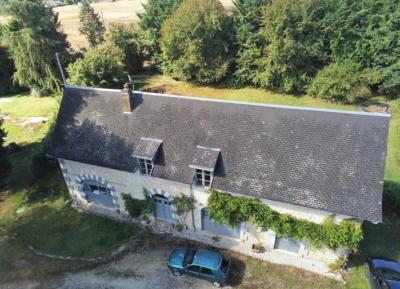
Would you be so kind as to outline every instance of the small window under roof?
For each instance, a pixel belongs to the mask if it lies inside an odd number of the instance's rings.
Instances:
[[[196,169],[207,170],[213,172],[215,168],[220,152],[220,149],[216,148],[212,148],[201,146],[197,146],[195,151],[194,158],[192,162],[189,166]]]
[[[139,159],[154,160],[156,157],[156,155],[161,144],[162,144],[162,140],[159,139],[145,138],[142,137],[139,141],[134,153],[133,156]]]

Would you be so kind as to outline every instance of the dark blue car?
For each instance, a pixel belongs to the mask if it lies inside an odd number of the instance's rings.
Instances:
[[[174,276],[180,276],[183,274],[188,274],[198,278],[204,279],[210,281],[216,287],[221,287],[226,283],[230,267],[230,260],[217,252],[186,246],[178,246],[171,254],[168,261],[168,266]]]
[[[372,289],[400,289],[400,263],[389,259],[379,258],[371,258],[367,260],[365,267],[367,277],[370,283]]]

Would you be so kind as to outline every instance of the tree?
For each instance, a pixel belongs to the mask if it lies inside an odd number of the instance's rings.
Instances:
[[[351,59],[352,61],[361,65],[361,69],[371,69],[377,72],[381,77],[377,84],[378,88],[382,93],[395,97],[400,97],[400,31],[399,27],[400,11],[400,0],[394,0],[390,1],[382,0],[366,0],[360,1],[341,0],[333,2],[336,3],[334,12],[329,15],[324,21],[325,33],[330,39],[330,47],[332,51],[332,59],[336,62],[340,62],[346,59]]]
[[[371,91],[369,84],[374,77],[377,78],[372,71],[362,71],[360,65],[355,63],[350,60],[346,60],[341,63],[333,63],[327,66],[319,72],[308,89],[308,93],[313,96],[329,100],[329,101],[347,103],[353,103],[358,100],[367,98],[371,96]]]
[[[83,59],[79,59],[68,66],[67,70],[69,75],[68,82],[75,85],[95,87],[103,87],[107,88],[114,87],[119,87],[122,85],[124,74],[124,67],[123,60],[124,58],[122,50],[115,46],[109,43],[104,43],[88,51],[85,55]]]
[[[320,0],[276,0],[265,6],[263,13],[263,27],[261,31],[265,39],[265,49],[264,54],[261,60],[262,65],[261,69],[256,78],[257,82],[262,86],[268,88],[280,88],[287,92],[303,92],[315,75],[319,69],[323,67],[329,61],[328,52],[328,46],[323,37],[322,21],[330,8],[327,5],[328,1]]]
[[[144,34],[149,51],[150,55],[154,61],[158,62],[160,57],[161,50],[160,47],[161,29],[162,25],[166,19],[170,17],[175,10],[182,1],[183,0],[148,0],[147,4],[143,4],[144,12],[138,14],[139,20],[139,24],[140,28],[144,31],[145,35]]]
[[[172,203],[176,209],[176,213],[180,218],[180,224],[184,227],[186,227],[186,221],[188,213],[194,209],[195,200],[191,197],[185,195],[181,193],[179,196],[175,196],[172,200]]]
[[[235,69],[234,76],[240,85],[253,83],[259,69],[259,60],[262,54],[262,45],[263,47],[262,36],[260,33],[261,19],[261,7],[269,2],[269,0],[234,0],[233,3],[232,15],[234,43],[235,47]]]
[[[0,189],[6,184],[5,181],[11,170],[11,166],[9,161],[8,158],[8,153],[7,149],[4,145],[5,138],[7,134],[2,126],[3,125],[3,121],[1,117],[0,118]]]
[[[69,51],[70,46],[66,39],[66,35],[61,32],[60,25],[57,14],[54,14],[50,8],[46,8],[42,0],[7,0],[4,4],[5,13],[12,17],[3,32],[3,42],[15,64],[15,71],[13,75],[13,79],[17,84],[37,90],[43,94],[47,94],[53,91],[59,91],[60,77],[55,57],[56,52],[60,52],[63,65],[67,64],[70,56]]]
[[[177,79],[186,80],[194,80],[200,83],[211,83],[220,81],[226,75],[230,60],[230,54],[229,50],[230,40],[230,21],[221,3],[217,0],[187,0],[182,3],[171,17],[164,22],[162,29],[161,45],[162,55],[162,67],[163,71]]]
[[[124,56],[124,62],[126,70],[131,73],[136,73],[142,69],[145,57],[145,52],[144,46],[142,42],[142,36],[140,31],[135,24],[131,24],[127,25],[116,23],[111,24],[106,38],[107,42],[111,43],[116,46],[120,48],[123,52]]]
[[[95,12],[93,8],[88,1],[82,1],[79,17],[80,21],[80,25],[79,32],[84,35],[87,39],[89,43],[90,47],[94,47],[104,41],[105,28],[101,20],[99,15]]]

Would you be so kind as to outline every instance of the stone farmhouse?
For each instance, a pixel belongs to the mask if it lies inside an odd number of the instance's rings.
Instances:
[[[143,199],[143,187],[149,191],[155,204],[155,211],[151,217],[153,228],[164,228],[182,237],[233,250],[273,262],[291,265],[330,276],[328,265],[347,252],[346,247],[335,250],[311,247],[306,241],[283,237],[270,230],[265,232],[248,222],[232,227],[215,222],[208,214],[207,203],[210,188],[237,195],[259,198],[273,210],[317,223],[330,216],[338,223],[345,219],[353,218],[359,221],[382,222],[382,195],[389,120],[389,114],[260,104],[171,95],[134,91],[131,84],[126,84],[122,90],[81,87],[65,85],[64,92],[52,142],[53,155],[57,157],[68,188],[75,205],[86,210],[123,219],[128,219],[122,196],[128,194],[137,199]],[[180,232],[172,229],[179,219],[171,199],[181,193],[195,198],[195,207],[185,220],[187,227]],[[261,243],[265,249],[262,253],[253,253],[251,249],[254,243]]]

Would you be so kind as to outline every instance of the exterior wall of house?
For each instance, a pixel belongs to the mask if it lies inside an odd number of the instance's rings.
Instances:
[[[85,197],[82,184],[86,181],[95,181],[102,184],[108,188],[111,194],[114,207],[109,209],[115,215],[127,216],[127,213],[124,208],[123,194],[129,194],[136,199],[142,199],[144,186],[152,195],[162,195],[171,201],[173,197],[181,194],[192,195],[196,201],[193,216],[190,212],[186,218],[187,229],[180,233],[174,232],[180,236],[210,244],[217,247],[226,248],[269,261],[298,267],[331,277],[337,276],[329,272],[328,264],[333,262],[341,255],[347,255],[345,248],[335,251],[326,248],[318,249],[310,247],[306,242],[301,242],[298,253],[291,253],[274,249],[277,236],[275,232],[271,231],[263,232],[248,222],[241,224],[239,238],[224,237],[202,231],[202,209],[207,207],[208,193],[202,189],[178,182],[148,176],[144,176],[139,173],[131,173],[62,159],[58,159],[71,196],[81,207],[90,206]],[[280,213],[287,213],[295,217],[319,223],[332,214],[327,212],[267,200],[263,200],[264,203]],[[252,244],[262,244],[265,249],[262,253],[253,253],[251,249]],[[175,213],[172,206],[172,216],[178,222],[179,217]],[[338,222],[348,216],[334,216]]]

